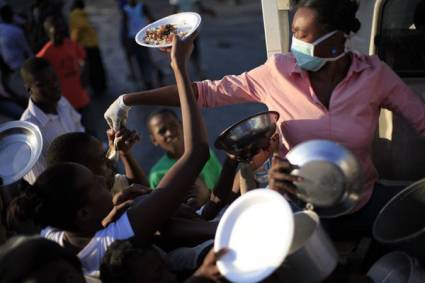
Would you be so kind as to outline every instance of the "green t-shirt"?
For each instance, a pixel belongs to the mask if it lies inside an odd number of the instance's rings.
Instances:
[[[202,170],[200,174],[201,179],[210,190],[212,190],[218,181],[221,171],[221,165],[219,161],[214,152],[210,148],[210,157]],[[160,181],[169,169],[174,165],[177,160],[170,158],[166,153],[152,168],[149,175],[149,181],[151,188],[156,188]]]

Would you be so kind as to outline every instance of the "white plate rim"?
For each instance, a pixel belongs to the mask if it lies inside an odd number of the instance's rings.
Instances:
[[[36,151],[31,151],[31,157],[30,161],[26,165],[20,172],[20,174],[16,174],[11,178],[7,179],[3,179],[3,186],[6,186],[12,184],[20,179],[24,176],[29,172],[40,157],[43,146],[43,140],[42,135],[37,125],[27,121],[12,121],[0,124],[0,133],[7,130],[14,128],[24,128],[30,130],[34,134],[37,141],[39,145],[36,149]]]
[[[228,208],[221,219],[217,228],[214,244],[214,251],[217,251],[223,248],[228,248],[225,244],[223,239],[227,233],[224,231],[227,226],[227,222],[232,218],[234,214],[239,214],[240,208],[247,201],[257,198],[262,195],[264,196],[276,198],[281,204],[285,215],[285,227],[290,235],[288,237],[289,241],[285,244],[285,249],[279,259],[279,265],[283,262],[287,255],[288,255],[294,234],[294,218],[292,210],[289,204],[282,195],[270,189],[266,188],[267,189],[255,189],[243,195],[233,202]],[[256,274],[256,276],[244,276],[233,273],[227,268],[225,262],[218,260],[217,262],[217,266],[220,272],[229,280],[233,282],[249,283],[261,281],[273,273],[273,271],[266,271],[260,274]]]
[[[155,22],[151,23],[144,27],[136,34],[135,39],[136,43],[142,46],[152,48],[162,48],[171,47],[172,45],[173,44],[168,44],[154,45],[148,44],[143,41],[143,35],[145,34],[146,30],[158,24],[158,22],[162,22],[174,17],[187,15],[194,16],[197,18],[197,22],[195,26],[187,33],[185,37],[186,37],[193,33],[200,25],[202,21],[201,17],[198,13],[194,12],[181,12],[183,13],[178,13],[167,16],[157,20]]]

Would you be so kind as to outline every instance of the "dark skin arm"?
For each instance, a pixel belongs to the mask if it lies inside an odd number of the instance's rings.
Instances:
[[[227,157],[223,164],[223,168],[221,172],[219,180],[214,188],[209,201],[206,203],[204,208],[202,212],[202,217],[207,220],[213,219],[217,214],[225,205],[229,203],[230,197],[232,193],[232,187],[237,170],[238,162],[228,157]]]
[[[183,40],[174,38],[171,56],[171,65],[174,71],[179,93],[182,115],[183,133],[185,150],[182,156],[166,174],[158,185],[159,189],[150,194],[128,211],[128,216],[133,229],[138,239],[144,242],[151,240],[154,234],[170,217],[184,200],[187,194],[209,157],[209,149],[206,128],[199,109],[196,104],[188,75],[188,71],[189,57],[193,47],[193,41],[196,35],[195,34]]]
[[[110,128],[107,132],[109,147],[114,147],[114,139],[117,139],[117,147],[120,158],[123,163],[125,170],[125,174],[128,179],[132,183],[140,184],[149,187],[144,171],[139,164],[134,158],[131,153],[131,149],[134,144],[140,139],[136,132],[128,130],[124,128],[116,132]]]
[[[176,85],[172,85],[154,89],[145,91],[129,93],[130,94],[125,95],[123,99],[125,104],[129,106],[142,105],[158,105],[178,107],[180,106],[180,102],[178,94],[178,90]],[[197,101],[198,98],[198,92],[195,83],[191,83],[191,89]]]

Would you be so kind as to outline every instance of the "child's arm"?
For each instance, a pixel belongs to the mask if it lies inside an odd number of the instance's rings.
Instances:
[[[238,162],[228,157],[227,157],[223,165],[219,180],[214,188],[209,201],[205,205],[204,209],[202,211],[202,217],[207,220],[213,219],[217,214],[229,201],[232,191],[232,187],[237,170]]]
[[[188,67],[190,54],[193,47],[193,41],[196,35],[194,34],[183,40],[174,38],[171,56],[171,64],[174,71],[179,93],[182,115],[182,119],[185,151],[182,156],[164,176],[158,186],[159,189],[156,190],[128,211],[128,216],[133,229],[138,239],[144,241],[150,240],[153,235],[169,218],[183,201],[186,195],[207,161],[209,157],[209,149],[206,128],[199,109],[196,104],[190,81],[188,75]]]
[[[108,140],[110,148],[114,146],[114,141],[116,138],[117,148],[120,158],[124,165],[125,170],[125,174],[128,179],[132,183],[140,184],[145,186],[149,186],[144,171],[139,164],[133,157],[131,153],[131,149],[136,142],[140,139],[135,131],[130,131],[126,128],[122,128],[116,132],[110,128],[107,132]]]

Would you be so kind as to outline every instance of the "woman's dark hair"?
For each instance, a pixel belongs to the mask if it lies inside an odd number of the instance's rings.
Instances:
[[[352,32],[356,33],[360,29],[361,25],[360,21],[356,17],[356,13],[358,9],[359,5],[358,0],[301,0],[297,1],[296,8],[300,8],[302,7],[309,8],[317,12],[318,22],[324,26],[326,30],[330,31],[337,30],[341,31],[348,34]]]
[[[83,276],[81,264],[77,257],[69,251],[61,247],[55,242],[39,237],[27,237],[21,236],[9,239],[2,247],[0,250],[0,282],[5,283],[20,282],[29,279],[28,276],[29,276],[44,266],[59,260],[64,260],[78,271],[80,271],[82,276]]]
[[[78,173],[87,168],[81,165],[74,163],[62,163],[49,168],[40,175],[34,185],[27,189],[22,196],[21,206],[22,214],[26,217],[33,216],[34,222],[42,227],[51,226],[57,229],[74,231],[79,229],[75,225],[75,220],[78,210],[84,206],[87,202],[86,187],[81,185],[79,182],[80,175]]]

